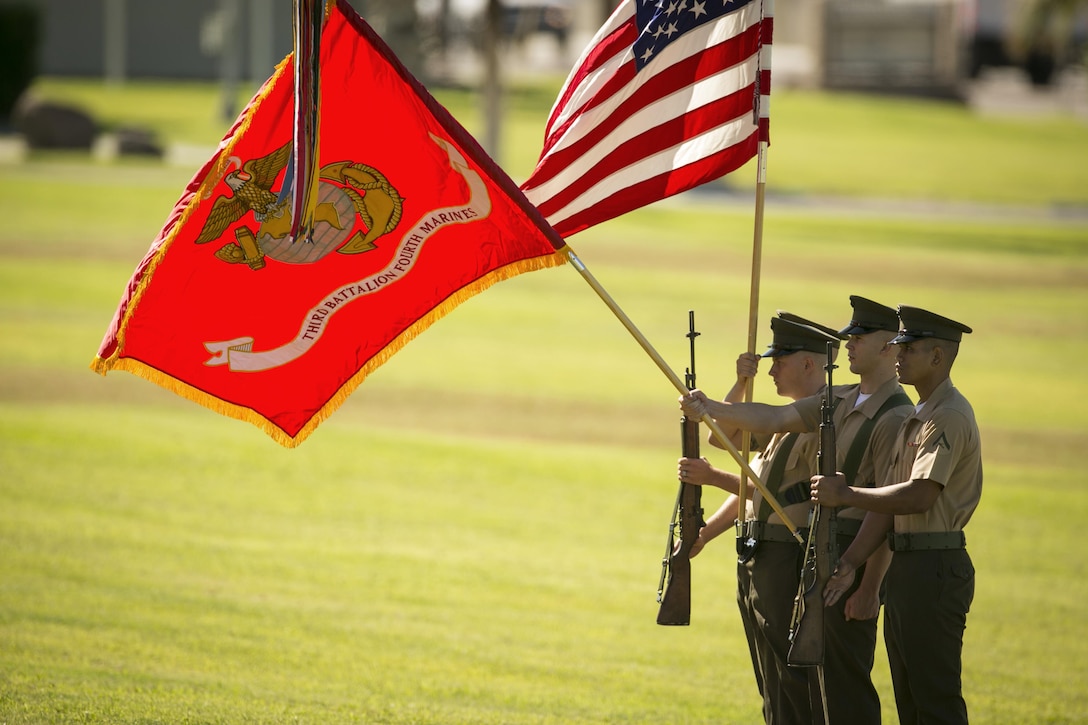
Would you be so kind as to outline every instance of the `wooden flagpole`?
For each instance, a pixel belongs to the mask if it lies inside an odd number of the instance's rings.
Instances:
[[[557,252],[565,255],[569,261],[621,322],[681,394],[689,392],[684,383],[676,374],[589,271],[568,244]],[[708,427],[714,436],[739,464],[742,471],[762,494],[798,542],[804,545],[804,540],[797,528],[776,499],[766,488],[744,458],[710,415],[706,414],[701,419]]]
[[[767,143],[760,140],[757,155],[757,176],[753,241],[747,345],[747,350],[751,355],[756,352],[759,317],[759,303],[766,176]],[[745,465],[740,474],[738,515],[736,524],[738,537],[742,535],[746,505],[748,469]],[[743,430],[742,441],[742,455],[745,462],[749,461],[751,441],[751,433]],[[744,402],[749,403],[753,400],[754,377],[748,380],[745,389]]]
[[[757,147],[757,175],[755,201],[753,243],[747,346],[748,352],[753,355],[756,351],[758,325],[765,196],[766,183],[768,139],[764,136],[763,117],[769,111],[761,105],[764,78],[763,65],[770,69],[771,44],[763,42],[761,26],[761,41],[755,101],[755,120],[761,137]],[[748,467],[744,466],[740,475],[738,516],[736,525],[738,537],[742,536],[746,507]],[[745,463],[750,459],[751,433],[743,430],[742,439],[742,453]],[[744,400],[747,404],[753,400],[754,378],[750,378],[745,387]],[[774,0],[766,0],[763,9],[763,22],[769,14],[773,19],[774,11]],[[766,90],[769,99],[769,86]]]

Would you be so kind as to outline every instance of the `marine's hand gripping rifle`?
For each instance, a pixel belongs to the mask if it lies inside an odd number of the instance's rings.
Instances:
[[[790,645],[787,658],[788,665],[801,666],[822,666],[824,659],[824,614],[823,595],[824,589],[837,564],[835,532],[836,510],[815,504],[789,633]],[[821,476],[834,476],[836,472],[836,444],[832,398],[832,370],[836,367],[832,362],[834,343],[827,344],[827,382],[821,407],[820,446],[818,457],[818,469]]]
[[[705,524],[701,502],[701,487],[681,482],[669,527],[666,551],[663,560],[657,600],[660,604],[657,620],[658,625],[690,625],[691,572],[690,553],[701,529]],[[682,455],[687,458],[700,458],[700,419],[685,417],[681,419],[682,439]],[[690,365],[685,374],[685,385],[690,390],[695,389],[695,339],[700,333],[695,331],[693,311],[689,311],[689,327]],[[679,529],[679,543],[677,543],[677,529]]]

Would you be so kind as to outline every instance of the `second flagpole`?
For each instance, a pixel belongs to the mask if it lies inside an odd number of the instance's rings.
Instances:
[[[684,383],[611,297],[590,272],[568,244],[556,252],[564,255],[571,264],[611,310],[680,393],[685,395],[688,391]],[[708,426],[715,438],[733,457],[739,465],[743,473],[761,493],[797,541],[803,545],[804,541],[796,526],[772,493],[768,491],[745,459],[711,416],[707,414],[700,419]]]
[[[757,148],[757,175],[755,197],[753,241],[747,345],[748,354],[755,354],[757,341],[765,197],[767,170],[769,110],[771,54],[772,45],[771,36],[765,21],[770,16],[773,30],[774,0],[764,0],[762,11],[761,40],[755,99],[755,120],[758,126],[759,140]],[[748,469],[751,441],[750,431],[742,431],[742,454],[744,462],[740,476],[738,495],[739,503],[736,529],[738,538],[743,538],[746,509]],[[752,402],[754,390],[754,377],[746,381],[744,402]]]

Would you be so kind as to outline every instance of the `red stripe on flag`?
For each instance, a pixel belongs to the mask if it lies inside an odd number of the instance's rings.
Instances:
[[[605,200],[591,208],[573,215],[562,222],[562,234],[571,235],[600,223],[600,216],[610,219],[634,209],[645,205],[644,198],[663,199],[694,187],[737,169],[754,156],[757,149],[758,141],[753,134],[738,146],[726,149],[698,161],[616,191]]]
[[[617,146],[603,160],[593,165],[592,173],[581,175],[576,181],[537,206],[546,217],[558,211],[587,190],[609,176],[620,171],[639,160],[670,148],[710,130],[751,112],[751,91],[749,87],[679,117],[671,119],[626,140]]]
[[[633,21],[625,24],[604,41],[607,47],[599,47],[590,54],[586,64],[578,69],[575,76],[565,85],[563,94],[554,107],[545,131],[545,153],[561,139],[563,134],[577,116],[573,116],[558,125],[560,115],[575,93],[580,89],[582,82],[614,56],[627,52],[637,33]],[[624,63],[618,70],[584,106],[579,109],[579,113],[583,113],[598,105],[601,101],[624,87],[635,75],[634,64]]]
[[[708,78],[749,58],[758,47],[759,29],[756,25],[740,36],[689,57],[652,76],[619,105],[604,122],[596,125],[574,143],[551,153],[545,152],[530,179],[522,185],[523,190],[538,187],[570,164],[572,160],[587,152],[636,112],[686,87]],[[601,103],[616,90],[609,81],[584,111]],[[743,108],[745,99],[733,97],[734,105],[743,106],[731,119],[752,110],[751,85],[742,91],[748,92],[747,107]],[[556,132],[549,140],[549,149],[563,136]],[[561,128],[563,132],[577,119],[575,115]],[[683,112],[686,108],[678,105],[676,110]],[[632,69],[633,65],[625,64],[624,69]]]
[[[755,1],[728,10],[719,6],[703,18],[685,16],[683,22],[663,8],[639,8],[637,14],[635,0],[623,0],[608,23],[625,22],[614,31],[602,30],[564,85],[549,118],[544,147],[535,170],[521,187],[559,233],[565,236],[735,170],[756,154],[759,139],[768,137],[768,119],[757,117],[758,99],[770,95],[770,69],[758,66],[766,59],[773,28],[771,18],[762,16],[763,3]],[[728,146],[715,148],[708,142],[686,143],[718,128],[726,132],[709,137]],[[672,148],[678,148],[673,171],[659,172],[665,154]],[[716,74],[723,76],[715,98],[701,99]],[[726,130],[727,123],[749,124],[751,132],[741,125]],[[754,73],[739,71],[745,63],[753,65]],[[698,85],[694,93],[685,93],[685,89]],[[706,154],[689,162],[691,155]],[[660,118],[648,118],[651,110]]]

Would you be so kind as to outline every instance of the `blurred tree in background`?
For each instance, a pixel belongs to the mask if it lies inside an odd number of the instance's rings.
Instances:
[[[9,124],[14,107],[19,97],[31,84],[37,73],[37,56],[40,27],[40,20],[37,9],[27,4],[0,4],[0,129],[6,128]]]
[[[353,0],[352,4],[389,46],[410,71],[418,77],[422,78],[424,59],[419,28],[419,18],[416,3],[408,0]]]
[[[1088,0],[1034,0],[1027,7],[1018,31],[1013,37],[1013,52],[1023,64],[1032,82],[1037,85],[1044,85],[1049,82],[1056,69],[1066,65],[1084,63],[1088,52],[1087,22]]]

